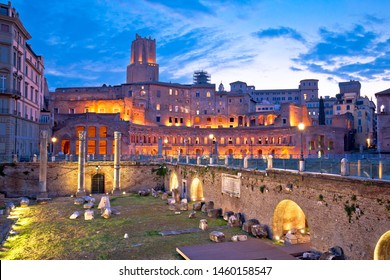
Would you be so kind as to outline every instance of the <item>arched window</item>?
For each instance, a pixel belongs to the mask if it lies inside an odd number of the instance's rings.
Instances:
[[[88,129],[88,136],[89,138],[93,138],[96,137],[96,127],[94,126],[89,126]]]
[[[99,130],[99,135],[102,139],[103,138],[107,137],[107,127],[105,126],[101,126]]]

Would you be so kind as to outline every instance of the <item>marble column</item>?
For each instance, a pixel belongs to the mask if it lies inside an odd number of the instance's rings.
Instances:
[[[86,132],[84,131],[80,131],[79,134],[79,147],[78,168],[78,187],[76,195],[78,197],[84,196],[86,195],[85,188],[85,172],[86,152]]]
[[[43,198],[47,198],[48,197],[47,190],[47,156],[48,132],[47,130],[44,130],[40,131],[40,157],[39,178],[39,192],[37,196],[37,199]]]
[[[120,194],[120,165],[121,145],[121,133],[116,131],[114,133],[114,185],[113,194]]]

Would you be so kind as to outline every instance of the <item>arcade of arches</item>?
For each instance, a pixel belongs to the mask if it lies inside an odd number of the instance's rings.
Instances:
[[[203,187],[202,183],[198,178],[194,178],[191,183],[190,188],[190,193],[189,195],[190,201],[202,201],[204,200]],[[179,189],[180,193],[185,194],[187,190],[183,190],[184,186],[180,186],[177,174],[174,172],[172,172],[169,179],[169,190],[171,191],[174,189]]]

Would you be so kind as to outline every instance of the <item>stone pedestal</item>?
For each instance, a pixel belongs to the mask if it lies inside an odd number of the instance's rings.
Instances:
[[[48,193],[46,192],[41,192],[37,194],[36,199],[37,200],[44,200],[48,199]]]
[[[250,158],[246,157],[245,157],[243,161],[243,168],[247,169],[248,167],[248,159]]]
[[[304,172],[305,170],[305,161],[302,159],[300,159],[299,162],[299,170],[300,172]]]
[[[267,158],[267,169],[272,169],[273,167],[273,156],[271,155],[270,154]]]
[[[120,190],[120,154],[121,148],[120,150],[121,144],[121,133],[116,131],[115,133],[114,131],[114,146],[115,144],[114,151],[114,183],[113,194],[118,195],[121,193]]]
[[[85,154],[86,146],[85,148],[86,142],[86,132],[84,131],[80,131],[79,134],[79,147],[78,168],[78,188],[76,194],[77,198],[78,197],[86,196],[85,187],[85,170],[86,152]]]
[[[348,176],[349,174],[349,169],[348,160],[345,158],[344,157],[341,161],[341,176]]]
[[[201,159],[198,155],[197,160],[197,165],[201,165]]]

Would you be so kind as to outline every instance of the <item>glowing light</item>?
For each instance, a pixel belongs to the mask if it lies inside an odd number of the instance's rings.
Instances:
[[[278,241],[280,240],[280,237],[279,236],[275,236],[275,240]]]
[[[305,229],[301,229],[300,231],[303,235],[305,233]]]
[[[299,123],[298,125],[298,129],[302,131],[306,128],[305,127],[304,123]]]
[[[374,253],[374,260],[389,260],[390,258],[390,253],[387,248],[389,248],[390,238],[390,231],[387,231],[386,233],[381,236],[375,248]]]
[[[124,191],[123,194],[124,195],[127,193]]]

